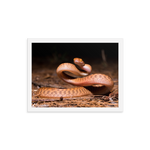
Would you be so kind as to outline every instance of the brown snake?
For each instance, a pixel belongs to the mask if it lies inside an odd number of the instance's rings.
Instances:
[[[104,74],[93,74],[89,75],[92,69],[90,65],[89,64],[85,64],[83,60],[79,58],[74,58],[74,63],[80,67],[83,71],[81,71],[78,69],[77,69],[75,65],[70,63],[64,63],[59,65],[56,72],[57,72],[58,77],[62,79],[64,81],[71,84],[79,87],[72,88],[66,89],[60,89],[48,87],[43,87],[39,88],[35,96],[42,98],[61,98],[59,97],[67,98],[78,97],[90,95],[96,95],[105,94],[109,92],[110,92],[114,85],[114,84],[111,78],[108,76]],[[77,76],[85,76],[81,78],[75,78],[69,75],[68,74],[67,72]]]

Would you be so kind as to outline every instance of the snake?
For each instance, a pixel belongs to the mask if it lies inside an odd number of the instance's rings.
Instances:
[[[92,69],[91,65],[87,64],[85,64],[83,60],[80,58],[74,58],[74,64],[70,63],[63,63],[59,65],[56,71],[57,74],[59,78],[65,82],[75,86],[77,87],[65,89],[61,89],[49,87],[42,87],[38,89],[35,96],[41,98],[55,98],[53,99],[62,98],[69,98],[86,96],[95,95],[101,95],[109,93],[112,89],[114,85],[114,83],[112,79],[107,75],[98,73],[94,74],[91,74]]]

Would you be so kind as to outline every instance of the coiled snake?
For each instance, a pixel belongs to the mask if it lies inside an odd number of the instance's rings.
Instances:
[[[91,72],[92,68],[89,64],[85,64],[83,60],[79,58],[74,58],[74,63],[82,69],[82,71],[78,70],[75,65],[70,63],[64,63],[59,65],[56,71],[59,78],[68,83],[73,85],[78,86],[78,87],[66,89],[60,89],[48,87],[43,87],[39,88],[35,96],[42,98],[62,98],[60,97],[67,98],[78,97],[90,95],[96,95],[105,94],[109,92],[110,92],[114,85],[114,84],[111,78],[108,76],[104,74],[93,74],[89,75]],[[79,76],[83,77],[81,78],[75,78],[70,75],[70,74],[68,76],[68,72],[74,75]]]

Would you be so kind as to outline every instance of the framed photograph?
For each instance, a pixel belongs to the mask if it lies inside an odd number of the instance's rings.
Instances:
[[[122,77],[123,45],[123,39],[87,39],[40,39],[28,39],[28,102],[27,106],[28,108],[28,112],[123,112],[123,106],[122,85],[123,81]]]

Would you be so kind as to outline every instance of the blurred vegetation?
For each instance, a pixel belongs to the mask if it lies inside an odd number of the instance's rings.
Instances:
[[[51,64],[60,63],[68,60],[67,56],[67,52],[63,51],[63,53],[58,52],[57,47],[55,46],[53,46],[51,50],[52,50],[52,55],[50,56],[50,60],[49,60]]]
[[[102,48],[101,53],[102,60],[101,64],[105,69],[108,65],[105,53],[105,50],[103,49]]]
[[[56,50],[54,46],[54,52],[53,50],[51,57],[50,55],[50,60],[49,60],[51,64],[60,63],[68,60],[67,57],[67,52],[61,53],[58,52],[57,49]]]

